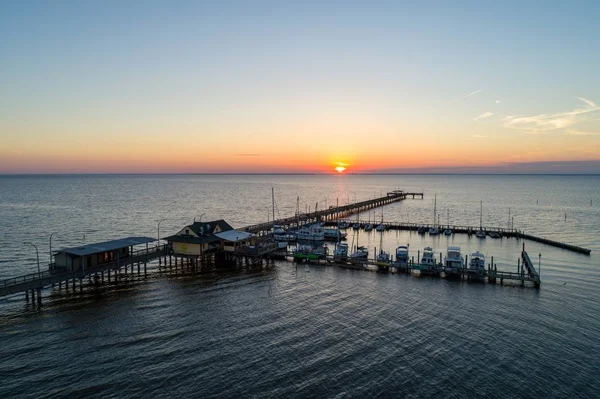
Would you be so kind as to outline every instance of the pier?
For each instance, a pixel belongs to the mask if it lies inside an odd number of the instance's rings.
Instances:
[[[476,273],[468,269],[468,254],[464,259],[464,266],[456,272],[449,274],[445,273],[440,253],[440,262],[434,265],[427,265],[414,262],[414,259],[405,264],[400,265],[394,262],[386,263],[379,262],[374,259],[367,259],[360,262],[341,262],[334,259],[334,256],[328,255],[319,260],[301,262],[296,260],[296,263],[303,263],[319,265],[335,266],[348,269],[375,271],[386,273],[413,275],[415,271],[420,275],[425,276],[451,279],[465,281],[471,280],[490,283],[503,285],[505,281],[510,282],[517,282],[524,286],[527,283],[531,283],[532,286],[539,289],[541,284],[541,279],[523,245],[523,250],[517,266],[517,272],[502,271],[498,271],[492,257],[490,262],[486,267],[486,269]],[[288,252],[286,256],[286,260],[293,259],[293,252]]]
[[[492,237],[495,233],[499,238],[503,237],[510,238],[524,239],[563,249],[582,254],[589,255],[592,250],[574,245],[527,234],[520,230],[497,227],[484,227],[481,229],[486,232],[486,235]],[[450,225],[440,225],[397,222],[384,222],[383,224],[387,230],[394,230],[417,231],[421,228],[429,229],[435,227],[440,230],[440,235],[443,235],[443,230],[447,228],[451,229],[453,233],[473,235],[479,230],[479,227],[472,226]],[[339,222],[351,225],[358,223],[362,226],[373,222],[363,221],[359,221],[346,219]],[[337,222],[327,221],[326,225],[334,226]]]
[[[327,209],[306,213],[300,213],[298,210],[296,215],[267,222],[248,226],[241,229],[248,232],[260,235],[270,234],[274,225],[278,225],[287,228],[292,228],[307,224],[337,220],[372,209],[410,198],[419,198],[423,199],[423,192],[407,192],[400,190],[396,190],[387,193],[385,196],[335,207],[331,206]]]

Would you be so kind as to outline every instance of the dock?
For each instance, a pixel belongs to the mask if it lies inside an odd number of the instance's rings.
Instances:
[[[315,210],[314,212],[302,213],[298,211],[296,215],[289,217],[243,227],[242,230],[255,234],[262,235],[270,234],[274,225],[284,226],[286,228],[294,228],[306,224],[336,220],[336,221],[349,216],[393,203],[405,200],[409,197],[413,199],[418,198],[423,199],[423,192],[407,192],[400,190],[389,191],[385,196],[339,206],[331,206],[327,209],[321,210]]]
[[[403,274],[413,275],[416,271],[419,275],[442,278],[446,278],[464,281],[472,280],[490,283],[503,285],[505,281],[517,282],[524,286],[528,282],[532,286],[539,289],[541,284],[541,279],[538,272],[535,268],[523,245],[523,250],[521,254],[521,261],[517,266],[518,272],[498,271],[496,264],[493,263],[493,256],[490,264],[486,265],[486,269],[476,274],[471,273],[468,268],[467,257],[465,257],[465,266],[456,273],[449,275],[444,273],[444,268],[442,263],[438,263],[434,266],[422,264],[410,261],[406,264],[400,265],[394,262],[384,263],[379,262],[374,259],[368,259],[358,263],[344,262],[336,261],[333,256],[329,255],[319,260],[304,262],[310,264],[333,266],[349,269],[374,271],[386,273]],[[288,252],[286,258],[287,261],[293,258],[293,252]]]
[[[532,241],[582,254],[590,255],[591,250],[583,247],[548,239],[525,233],[516,229],[510,229],[498,227],[489,227],[483,226],[482,228],[489,237],[495,233],[500,237],[523,239]],[[439,225],[398,222],[384,222],[383,224],[387,230],[395,230],[416,231],[423,227],[427,229],[435,227],[440,230],[440,235],[443,235],[444,229],[450,228],[454,233],[473,235],[479,230],[479,227],[472,226],[450,225]],[[345,219],[339,222],[351,225],[358,222],[362,227],[370,222]],[[337,222],[327,221],[326,225],[335,226]]]

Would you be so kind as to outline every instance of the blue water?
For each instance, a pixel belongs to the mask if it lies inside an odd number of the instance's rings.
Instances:
[[[509,207],[517,229],[593,249],[590,257],[525,241],[528,252],[541,264],[542,289],[463,282],[403,275],[388,275],[320,266],[305,267],[279,261],[270,268],[199,273],[159,271],[155,264],[147,277],[134,275],[118,286],[84,287],[84,294],[45,289],[41,308],[33,307],[20,295],[0,299],[0,397],[112,396],[323,397],[428,397],[595,397],[600,389],[600,308],[599,236],[600,230],[600,176],[205,176],[0,176],[0,279],[37,271],[35,249],[26,241],[38,245],[42,269],[48,262],[50,233],[54,233],[52,249],[131,235],[157,235],[157,220],[163,237],[202,215],[202,220],[224,218],[237,228],[265,220],[271,208],[271,187],[276,191],[276,217],[293,215],[299,195],[301,211],[365,199],[396,188],[425,192],[424,200],[408,200],[383,207],[383,220],[432,223],[434,193],[441,222],[479,226],[479,200],[483,201],[483,225],[507,227]],[[398,244],[410,244],[411,256],[427,245],[442,253],[448,245],[460,245],[465,254],[478,249],[495,259],[499,269],[514,271],[522,242],[514,239],[482,240],[461,235],[432,237],[390,230],[383,235],[384,248],[392,252]],[[380,233],[359,234],[358,240],[372,249],[380,246]],[[359,217],[381,220],[381,208]]]

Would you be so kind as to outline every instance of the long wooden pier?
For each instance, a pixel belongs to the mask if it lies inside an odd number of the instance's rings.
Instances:
[[[537,242],[578,253],[589,255],[592,250],[574,245],[527,234],[520,230],[497,227],[484,227],[482,228],[489,237],[495,233],[501,237],[524,239]],[[395,222],[384,222],[385,229],[396,230],[417,231],[421,228],[429,229],[435,227],[439,229],[442,236],[443,230],[447,228],[451,229],[454,233],[458,233],[471,235],[476,233],[480,227],[471,226],[451,225],[441,225]],[[365,221],[347,220],[340,220],[340,223],[346,223],[351,226],[358,222],[362,227],[370,222]],[[335,224],[330,221],[325,224],[333,225]]]
[[[345,218],[351,215],[407,199],[408,197],[415,198],[423,198],[423,192],[407,192],[399,190],[395,190],[387,193],[385,196],[335,207],[331,206],[327,209],[304,213],[299,213],[296,215],[268,222],[247,226],[241,229],[248,232],[260,235],[269,234],[275,224],[287,228],[299,227],[300,225],[313,223],[322,221],[325,222]]]

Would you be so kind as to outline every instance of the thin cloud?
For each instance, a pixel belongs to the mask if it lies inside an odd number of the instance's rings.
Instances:
[[[600,133],[596,132],[586,132],[569,129],[567,131],[568,136],[569,135],[588,136],[600,136]]]
[[[479,93],[484,90],[482,89],[475,91],[471,93],[465,95],[461,97],[459,97],[452,101],[451,103],[454,103],[458,101],[469,97]]]
[[[600,107],[590,100],[580,97],[576,97],[587,105],[585,107],[573,109],[572,111],[549,114],[543,114],[532,116],[517,116],[504,118],[505,122],[504,127],[522,130],[535,134],[543,133],[559,129],[565,129],[584,119],[595,119],[595,116],[589,115],[600,111]]]
[[[498,104],[500,103],[500,100],[496,100],[495,103]]]
[[[492,112],[486,112],[482,114],[473,119],[475,121],[477,121],[488,118],[494,115]]]

